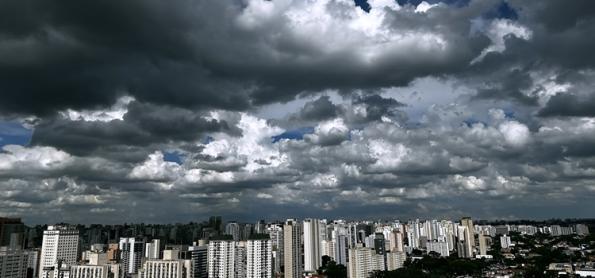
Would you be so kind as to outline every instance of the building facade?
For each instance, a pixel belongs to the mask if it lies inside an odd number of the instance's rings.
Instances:
[[[28,269],[29,253],[22,250],[9,250],[5,249],[0,251],[0,277],[5,278],[27,278]]]
[[[141,266],[142,259],[144,254],[144,241],[134,238],[120,238],[119,246],[119,250],[121,258],[122,272],[124,277],[128,277],[136,274]]]
[[[349,278],[368,278],[372,272],[379,270],[384,270],[384,256],[376,254],[376,252],[373,248],[363,247],[358,247],[349,249],[349,261],[347,269]]]
[[[54,268],[59,263],[66,265],[72,265],[76,264],[78,256],[79,240],[79,232],[76,228],[69,226],[48,226],[47,230],[44,231],[43,236],[42,247],[40,259],[40,270],[47,268]]]
[[[119,265],[115,264],[111,265],[103,264],[105,265],[76,265],[70,266],[69,278],[119,278]]]
[[[190,246],[189,251],[191,254],[191,258],[193,266],[193,274],[194,278],[208,278],[208,246],[205,245],[201,246]]]
[[[396,252],[391,252],[387,253],[387,270],[390,271],[400,268],[404,267],[404,264],[406,260],[406,254],[405,252],[401,252],[395,251]]]
[[[321,260],[320,231],[320,222],[316,219],[305,219],[303,222],[303,228],[304,262],[304,270],[310,273],[315,272],[319,268],[321,264]]]
[[[145,261],[139,273],[139,278],[193,278],[192,265],[191,260],[155,260],[152,259]]]
[[[160,259],[161,251],[161,241],[158,239],[153,239],[152,241],[145,244],[145,255],[144,257],[148,259]]]
[[[235,253],[236,242],[229,240],[215,240],[209,242],[208,247],[208,278],[230,278],[235,276],[235,259],[236,251]]]
[[[272,277],[273,272],[272,257],[272,240],[247,240],[247,278],[268,278]]]
[[[467,257],[473,257],[475,250],[475,228],[472,219],[468,217],[465,217],[461,219],[461,225],[465,227],[466,227],[468,234],[466,239],[465,237],[465,242],[468,253],[469,251],[469,256]]]
[[[301,248],[301,228],[299,223],[294,219],[288,219],[285,223],[283,228],[284,238],[284,278],[295,278],[302,277],[303,269],[302,257]]]

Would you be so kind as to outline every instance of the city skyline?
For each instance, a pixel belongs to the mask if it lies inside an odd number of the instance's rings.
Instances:
[[[465,216],[486,220],[507,219],[595,218],[595,54],[595,1],[455,0],[101,0],[81,5],[79,1],[4,0],[0,2],[0,217],[20,217],[27,223],[185,223],[216,215],[241,220],[304,218],[349,219],[459,219]],[[308,268],[318,265],[308,257]],[[363,249],[361,258],[372,257]]]
[[[347,278],[404,277],[426,277],[428,273],[446,276],[466,274],[475,277],[532,277],[568,275],[572,277],[591,277],[595,275],[594,252],[595,237],[591,233],[595,220],[572,220],[537,223],[489,223],[466,217],[456,220],[435,219],[400,221],[351,221],[310,218],[301,220],[289,219],[280,222],[260,220],[254,223],[240,223],[236,221],[224,221],[221,217],[213,216],[204,222],[172,225],[94,225],[88,226],[60,224],[43,227],[27,227],[18,219],[0,218],[0,276],[4,278],[188,278],[263,278],[282,277]]]

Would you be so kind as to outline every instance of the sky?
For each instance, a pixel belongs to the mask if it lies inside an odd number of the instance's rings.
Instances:
[[[595,36],[595,2],[590,0],[565,1],[481,0],[422,1],[414,0],[112,0],[84,2],[73,0],[0,0],[0,216],[21,217],[27,223],[167,223],[203,220],[212,215],[243,221],[310,217],[356,219],[456,218],[467,215],[479,219],[535,219],[595,216]]]

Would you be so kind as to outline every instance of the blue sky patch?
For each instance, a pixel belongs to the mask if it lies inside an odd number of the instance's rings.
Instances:
[[[444,3],[450,6],[458,7],[462,7],[467,6],[470,1],[471,0],[395,0],[398,4],[402,6],[407,4],[415,6],[417,6],[422,2],[424,1],[430,3],[428,4]],[[369,12],[371,8],[367,0],[354,0],[356,6],[367,12]]]
[[[511,110],[504,110],[505,117],[508,118],[514,119],[515,117],[515,112]]]
[[[310,134],[314,132],[314,127],[304,127],[300,128],[286,131],[283,133],[279,135],[275,136],[272,137],[273,143],[277,142],[282,139],[298,140],[302,140],[304,135],[306,134]]]
[[[0,147],[7,145],[13,144],[18,145],[24,145],[22,146],[28,145],[31,139],[34,130],[25,129],[20,123],[16,122],[8,122],[0,121]]]
[[[173,162],[174,162],[181,165],[183,162],[184,156],[180,154],[177,152],[167,152],[163,151],[164,161]]]
[[[354,0],[356,6],[360,7],[363,10],[367,12],[369,12],[371,8],[367,1],[368,0]]]
[[[206,144],[205,145],[210,143],[214,141],[214,138],[211,136],[205,136],[201,142],[202,144]]]
[[[500,4],[490,11],[484,14],[483,17],[489,19],[503,18],[506,19],[516,20],[518,19],[518,15],[517,13],[506,1],[502,1]]]
[[[444,3],[450,6],[461,7],[467,6],[470,1],[471,0],[397,0],[397,3],[402,6],[403,5],[409,4],[415,6],[419,5],[420,3],[425,1],[426,2],[430,4],[443,3]]]
[[[463,120],[463,122],[467,127],[471,127],[475,124],[480,123],[486,126],[488,126],[489,125],[485,122],[474,118],[468,118],[470,119]]]

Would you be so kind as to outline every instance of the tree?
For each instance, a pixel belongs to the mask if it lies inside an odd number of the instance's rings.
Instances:
[[[418,249],[413,249],[412,251],[412,255],[415,256],[421,256],[423,253],[423,251]]]
[[[347,269],[344,265],[340,264],[338,264],[328,256],[326,256],[326,255],[322,257],[322,265],[317,271],[318,274],[325,275],[329,278],[343,278],[347,277]]]
[[[420,278],[429,277],[431,276],[418,269],[401,268],[396,270],[390,271],[376,271],[372,273],[370,277],[373,278]]]

